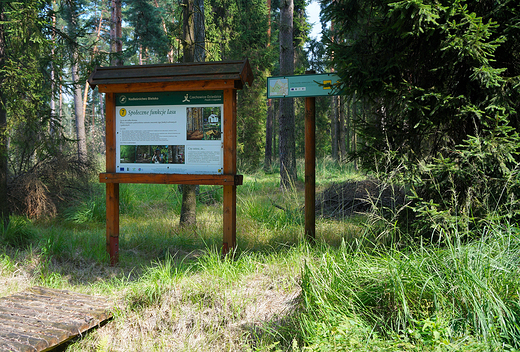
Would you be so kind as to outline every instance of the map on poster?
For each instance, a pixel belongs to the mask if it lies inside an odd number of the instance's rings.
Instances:
[[[116,94],[116,156],[118,173],[155,173],[188,174],[221,174],[223,167],[223,144],[222,140],[223,124],[223,91],[194,91],[192,92],[168,92]]]

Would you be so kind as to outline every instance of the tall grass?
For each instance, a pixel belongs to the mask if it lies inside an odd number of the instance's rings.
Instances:
[[[377,346],[391,349],[402,343],[403,350],[412,350],[419,346],[421,350],[513,350],[520,347],[519,309],[520,241],[518,228],[492,228],[479,240],[467,245],[456,244],[443,248],[421,246],[415,249],[374,254],[359,252],[353,253],[346,245],[336,251],[326,248],[318,251],[317,260],[305,263],[302,273],[302,286],[303,312],[301,316],[302,342],[316,350],[331,348],[346,350],[372,350]]]

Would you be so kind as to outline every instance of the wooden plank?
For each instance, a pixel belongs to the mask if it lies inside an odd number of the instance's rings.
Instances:
[[[224,156],[223,172],[227,174],[235,174],[237,170],[236,165],[237,152],[236,149],[236,135],[237,131],[236,116],[236,90],[232,89],[224,90],[224,110],[223,114],[224,122],[223,140]],[[223,244],[222,251],[224,255],[235,249],[236,245],[236,185],[225,185],[223,191]]]
[[[100,183],[131,183],[154,184],[184,184],[207,185],[242,185],[243,179],[243,175],[204,175],[182,174],[150,174],[128,173],[110,173],[100,173],[99,177]]]
[[[228,89],[230,86],[237,89],[241,89],[242,85],[237,83],[238,81],[231,79],[227,80],[209,80],[195,81],[191,80],[181,81],[163,81],[157,80],[151,81],[135,82],[101,83],[98,84],[98,90],[102,93],[129,93],[175,91],[195,91],[218,90]]]
[[[155,84],[155,88],[160,82],[173,82],[184,83],[191,82],[197,86],[206,85],[213,81],[229,81],[228,85],[233,81],[240,86],[233,87],[241,89],[244,83],[251,85],[253,78],[252,71],[247,59],[242,61],[170,64],[129,66],[101,67],[96,68],[87,81],[92,87],[99,86],[100,92],[106,92],[110,86],[125,84],[131,84],[138,83],[141,88],[140,92],[142,92],[142,84],[151,83]],[[194,88],[181,88],[177,90],[191,90]],[[130,92],[127,90],[118,90],[113,92]],[[202,90],[215,89],[207,87]],[[206,83],[199,83],[204,80]],[[224,89],[220,87],[216,89]]]
[[[110,93],[106,95],[106,115],[105,119],[106,123],[106,172],[116,172],[116,129],[115,127],[116,123],[115,94]]]
[[[305,103],[306,110],[305,121],[305,234],[309,243],[315,243],[316,234],[315,233],[315,97],[307,97]]]
[[[111,305],[105,298],[79,294],[64,290],[59,290],[40,287],[35,287],[9,296],[0,298],[0,351],[14,351],[18,352],[32,351],[37,352],[50,350],[60,344],[97,326],[111,318]]]
[[[119,184],[115,183],[107,183],[106,188],[106,249],[109,254],[111,265],[115,265],[118,261],[119,251]],[[115,111],[115,93],[110,93],[106,95],[106,172],[116,172],[116,144]]]
[[[213,62],[179,63],[165,64],[116,66],[108,67],[97,67],[88,80],[94,83],[100,79],[137,78],[164,77],[202,76],[216,76],[228,74],[238,76],[244,69],[244,63],[248,60],[239,60],[241,61]]]
[[[100,67],[96,68],[95,73],[92,77],[92,80],[109,78],[126,77],[175,76],[211,75],[226,74],[239,74],[243,69],[244,60],[239,61],[215,62],[178,63],[166,64],[138,65],[140,66],[133,65],[104,67]]]

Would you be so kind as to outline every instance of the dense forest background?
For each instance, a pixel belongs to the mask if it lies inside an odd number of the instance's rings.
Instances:
[[[322,35],[320,40],[310,39],[305,0],[184,0],[180,1],[152,0],[28,0],[0,2],[0,133],[0,210],[6,223],[11,212],[36,217],[57,213],[57,204],[81,189],[89,174],[86,170],[95,171],[104,152],[104,97],[85,83],[95,66],[238,60],[249,58],[255,77],[254,84],[238,93],[238,150],[240,169],[246,171],[262,166],[266,172],[279,172],[282,186],[286,186],[297,180],[296,160],[304,154],[303,99],[266,100],[266,77],[281,74],[302,74],[310,68],[318,72],[337,72],[342,78],[338,96],[317,98],[317,157],[330,157],[338,163],[351,162],[365,171],[395,177],[391,182],[406,185],[409,196],[416,229],[428,228],[432,218],[467,218],[466,226],[501,217],[516,218],[518,212],[519,80],[519,5],[514,1],[432,1],[426,0],[398,1],[321,0]]]

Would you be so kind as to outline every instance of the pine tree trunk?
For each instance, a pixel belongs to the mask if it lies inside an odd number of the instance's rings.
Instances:
[[[338,117],[338,105],[337,103],[338,97],[333,95],[332,99],[331,130],[331,155],[334,161],[339,161],[339,143],[338,122],[339,118]]]
[[[9,208],[7,195],[8,193],[7,185],[8,165],[7,140],[5,133],[7,126],[7,113],[5,107],[5,98],[2,90],[4,77],[2,72],[0,72],[0,216],[1,226],[7,228],[9,221]],[[5,40],[4,25],[5,21],[4,14],[4,4],[0,1],[0,67],[4,67],[5,55]]]
[[[345,141],[346,155],[351,152],[351,147],[352,119],[352,109],[353,99],[346,99],[345,104]]]
[[[297,179],[295,144],[294,102],[292,98],[283,98],[280,102],[280,110],[281,112],[279,124],[279,147],[281,187],[284,189],[290,187]],[[281,10],[280,25],[280,75],[292,75],[294,72],[294,58],[293,35],[293,20],[294,4],[293,0],[283,0],[280,5]]]
[[[193,17],[194,27],[194,38],[195,42],[194,55],[194,62],[204,62],[206,57],[205,44],[205,34],[204,11],[204,0],[194,0],[194,6],[193,8],[194,12]]]
[[[264,169],[267,173],[270,170],[272,162],[272,156],[273,154],[272,149],[273,135],[272,137],[273,131],[273,113],[274,115],[273,106],[273,102],[270,98],[268,101],[268,105],[266,123],[266,137],[265,150],[264,165]]]
[[[74,93],[73,97],[74,103],[74,109],[76,124],[76,130],[78,161],[83,165],[85,165],[87,161],[87,152],[86,139],[85,124],[83,110],[83,101],[81,85],[79,81],[79,56],[76,47],[72,47],[72,58],[71,62],[72,80],[74,88]],[[68,35],[75,40],[78,34],[74,32],[77,28],[78,11],[73,2],[69,3],[69,14],[67,17]]]
[[[193,16],[194,0],[183,0],[183,36],[182,40],[183,48],[183,62],[194,62],[194,54],[195,44],[194,46],[195,36],[194,31],[195,29]]]
[[[183,226],[196,225],[196,185],[183,185],[182,189],[183,193],[181,209],[180,220],[180,225]]]
[[[346,148],[345,133],[345,100],[343,96],[338,96],[339,110],[339,144],[340,156],[339,160],[343,162],[346,158],[346,151],[345,146]]]
[[[111,64],[113,66],[119,66],[123,65],[123,61],[120,54],[122,51],[122,21],[121,0],[111,0],[111,12],[110,35],[111,51],[112,55]]]
[[[273,103],[272,99],[268,99],[268,105],[266,121],[266,137],[264,163],[264,169],[267,173],[271,168],[273,151],[272,149],[273,135],[273,113],[274,115],[273,107]],[[267,47],[270,47],[271,43],[271,0],[267,0],[268,16],[268,31],[267,29],[268,40]]]
[[[52,28],[53,26],[52,35],[51,62],[50,61],[51,88],[50,106],[51,114],[51,118],[49,126],[49,131],[52,136],[55,132],[55,128],[56,108],[56,96],[55,92],[56,88],[56,74],[54,65],[55,55],[55,42],[56,34],[55,30],[56,26],[56,16],[54,13],[52,16]],[[56,1],[53,1],[52,8],[54,9],[56,5]]]
[[[183,0],[183,62],[201,62],[205,61],[205,37],[204,14],[204,0]],[[182,192],[183,196],[182,201],[180,221],[181,226],[196,225],[196,195],[197,185],[182,185]]]
[[[83,165],[85,165],[87,161],[87,147],[86,142],[85,121],[85,117],[83,113],[83,103],[81,86],[79,82],[79,65],[77,61],[77,55],[73,55],[75,56],[74,61],[72,65],[72,78],[74,85],[74,105],[76,124],[76,132],[78,148],[78,161]]]

